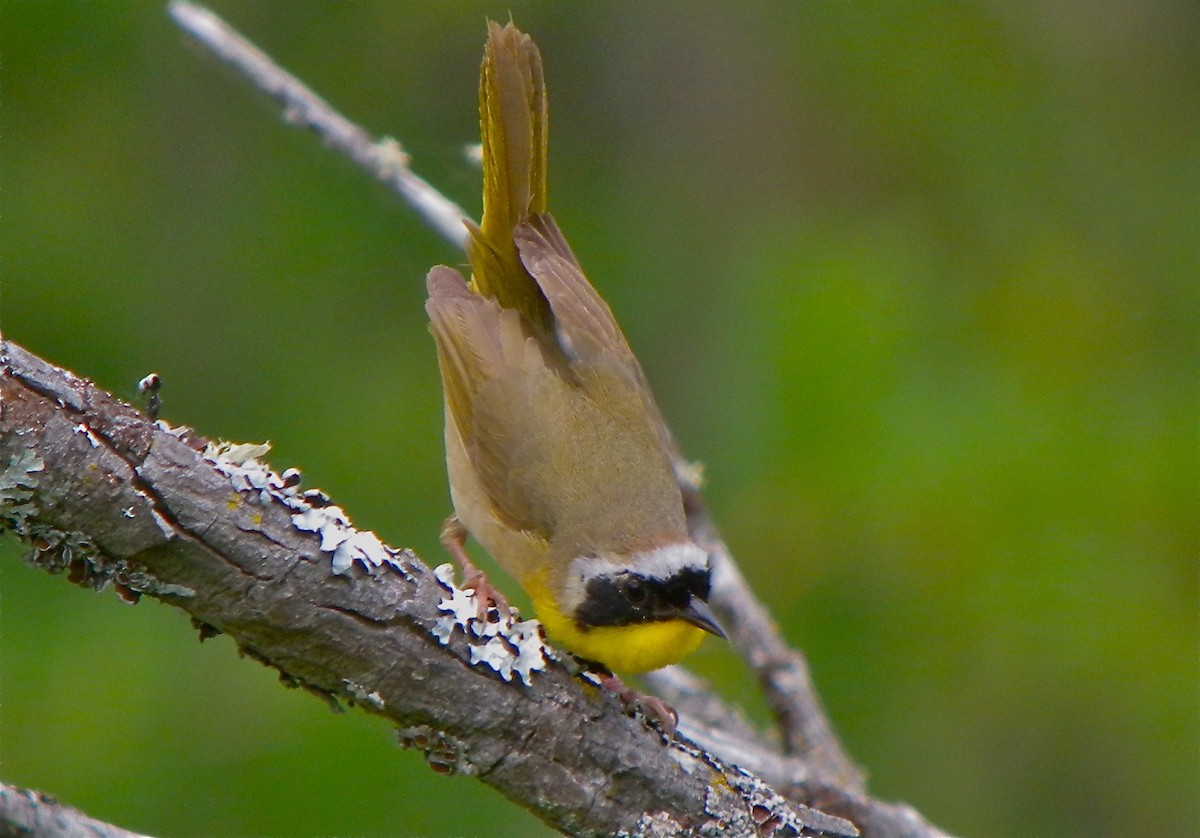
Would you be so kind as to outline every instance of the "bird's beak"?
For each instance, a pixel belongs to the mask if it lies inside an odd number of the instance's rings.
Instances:
[[[693,596],[690,600],[688,607],[680,615],[681,619],[722,639],[729,639],[708,605],[705,601]]]

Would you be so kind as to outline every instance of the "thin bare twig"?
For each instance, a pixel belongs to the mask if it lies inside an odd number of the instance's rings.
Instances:
[[[684,485],[690,532],[697,543],[708,551],[713,565],[714,575],[712,604],[729,632],[730,640],[758,679],[782,735],[785,754],[803,759],[814,773],[826,780],[860,793],[866,787],[864,774],[845,752],[820,702],[804,656],[787,645],[766,608],[755,595],[716,528],[698,492],[693,486]]]
[[[398,194],[440,236],[460,250],[465,249],[466,231],[463,221],[467,216],[462,209],[410,170],[408,156],[394,139],[384,138],[376,141],[363,129],[343,116],[316,94],[207,8],[184,0],[174,0],[167,6],[172,19],[190,36],[220,59],[238,70],[254,86],[282,104],[287,122],[311,129],[330,147],[343,154],[381,183]]]

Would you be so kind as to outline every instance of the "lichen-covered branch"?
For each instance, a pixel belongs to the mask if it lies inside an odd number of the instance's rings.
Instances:
[[[719,832],[840,836],[858,834],[848,822],[785,799],[761,780],[684,741],[668,742],[641,719],[628,717],[616,699],[577,680],[566,667],[553,660],[526,669],[531,685],[502,679],[504,649],[524,641],[469,635],[470,627],[453,622],[454,590],[409,552],[389,549],[369,534],[354,531],[347,518],[320,493],[301,491],[294,471],[279,475],[251,466],[256,450],[215,449],[196,434],[154,422],[85,381],[4,341],[0,346],[0,522],[32,546],[31,562],[90,587],[111,583],[128,599],[149,595],[187,611],[203,633],[224,632],[248,655],[278,670],[284,679],[333,701],[358,705],[398,726],[403,744],[422,749],[434,770],[476,776],[556,827],[571,834]]]

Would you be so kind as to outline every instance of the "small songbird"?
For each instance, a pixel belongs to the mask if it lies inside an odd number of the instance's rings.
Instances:
[[[606,303],[591,286],[547,208],[547,107],[540,54],[531,39],[513,26],[490,23],[480,87],[484,187],[482,224],[469,226],[470,283],[451,267],[439,266],[429,271],[427,305],[444,387],[448,473],[455,516],[448,521],[442,540],[461,564],[467,583],[484,602],[505,603],[468,559],[463,546],[468,533],[526,590],[550,638],[576,655],[617,675],[643,673],[678,661],[698,646],[706,632],[725,637],[707,604],[711,577],[707,554],[688,536],[681,493],[672,465],[672,443],[640,367]]]

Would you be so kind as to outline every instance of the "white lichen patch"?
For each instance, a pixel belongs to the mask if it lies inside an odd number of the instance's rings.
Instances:
[[[4,468],[0,470],[0,500],[7,504],[25,503],[31,499],[33,490],[38,484],[38,474],[45,470],[45,463],[38,453],[31,448],[14,454]]]
[[[512,621],[511,634],[517,654],[513,666],[513,671],[519,674],[522,680],[528,687],[529,683],[529,673],[542,670],[546,667],[549,649],[544,642],[540,622],[532,619]]]
[[[290,511],[293,526],[301,531],[319,535],[321,552],[331,554],[331,571],[337,575],[347,574],[356,562],[370,574],[386,566],[411,578],[403,562],[410,554],[387,547],[374,533],[355,529],[344,511],[339,507],[329,504],[329,497],[319,490],[302,491],[300,487],[301,477],[299,470],[291,467],[279,475],[259,459],[270,450],[269,443],[210,443],[202,455],[222,474],[228,477],[234,490],[249,502],[265,507],[278,502]]]
[[[512,681],[514,675],[530,687],[532,672],[545,670],[552,653],[543,638],[540,623],[536,620],[515,620],[512,613],[503,616],[493,609],[485,618],[480,619],[476,591],[459,589],[454,583],[454,567],[444,563],[433,570],[435,578],[450,594],[439,602],[439,610],[446,613],[435,621],[433,633],[442,645],[448,644],[456,628],[461,629],[468,642],[471,665],[483,664],[491,668],[506,682]]]
[[[355,560],[369,570],[391,562],[392,556],[388,549],[373,532],[355,530],[341,542],[334,552],[332,563],[333,573],[338,574],[347,572]]]
[[[252,460],[256,460],[270,452],[270,442],[258,443],[232,443],[227,441],[209,442],[204,453],[204,457],[215,463],[233,466],[245,466]],[[261,463],[257,464],[262,467]]]
[[[603,688],[604,682],[600,675],[592,670],[585,669],[578,673],[579,678],[598,688]]]
[[[197,593],[195,589],[184,585],[162,582],[149,573],[139,568],[131,568],[122,560],[112,564],[113,575],[123,584],[140,594],[146,594],[162,598],[166,597],[187,598],[195,597]]]
[[[45,470],[45,463],[39,454],[31,448],[14,453],[0,471],[0,533],[10,530],[19,536],[34,536],[39,527],[36,506],[33,502],[34,492],[38,485],[40,473]]]
[[[175,426],[162,419],[157,419],[154,423],[155,427],[164,432],[169,434],[182,441],[187,439],[193,433],[193,429],[186,425],[181,425]]]
[[[366,704],[380,710],[384,709],[386,705],[385,701],[380,693],[376,691],[368,691],[365,687],[347,679],[343,679],[342,683],[345,690],[354,700],[360,704]]]
[[[623,830],[617,833],[618,838],[632,838],[636,836],[640,838],[664,838],[683,834],[687,834],[688,830],[668,813],[664,812],[644,813],[639,819],[632,832]]]
[[[101,446],[101,443],[90,427],[85,423],[79,423],[72,428],[73,433],[84,436],[88,441],[92,448],[97,448]]]
[[[670,758],[679,766],[681,770],[690,775],[698,775],[704,771],[704,762],[689,748],[672,748],[669,753]]]

